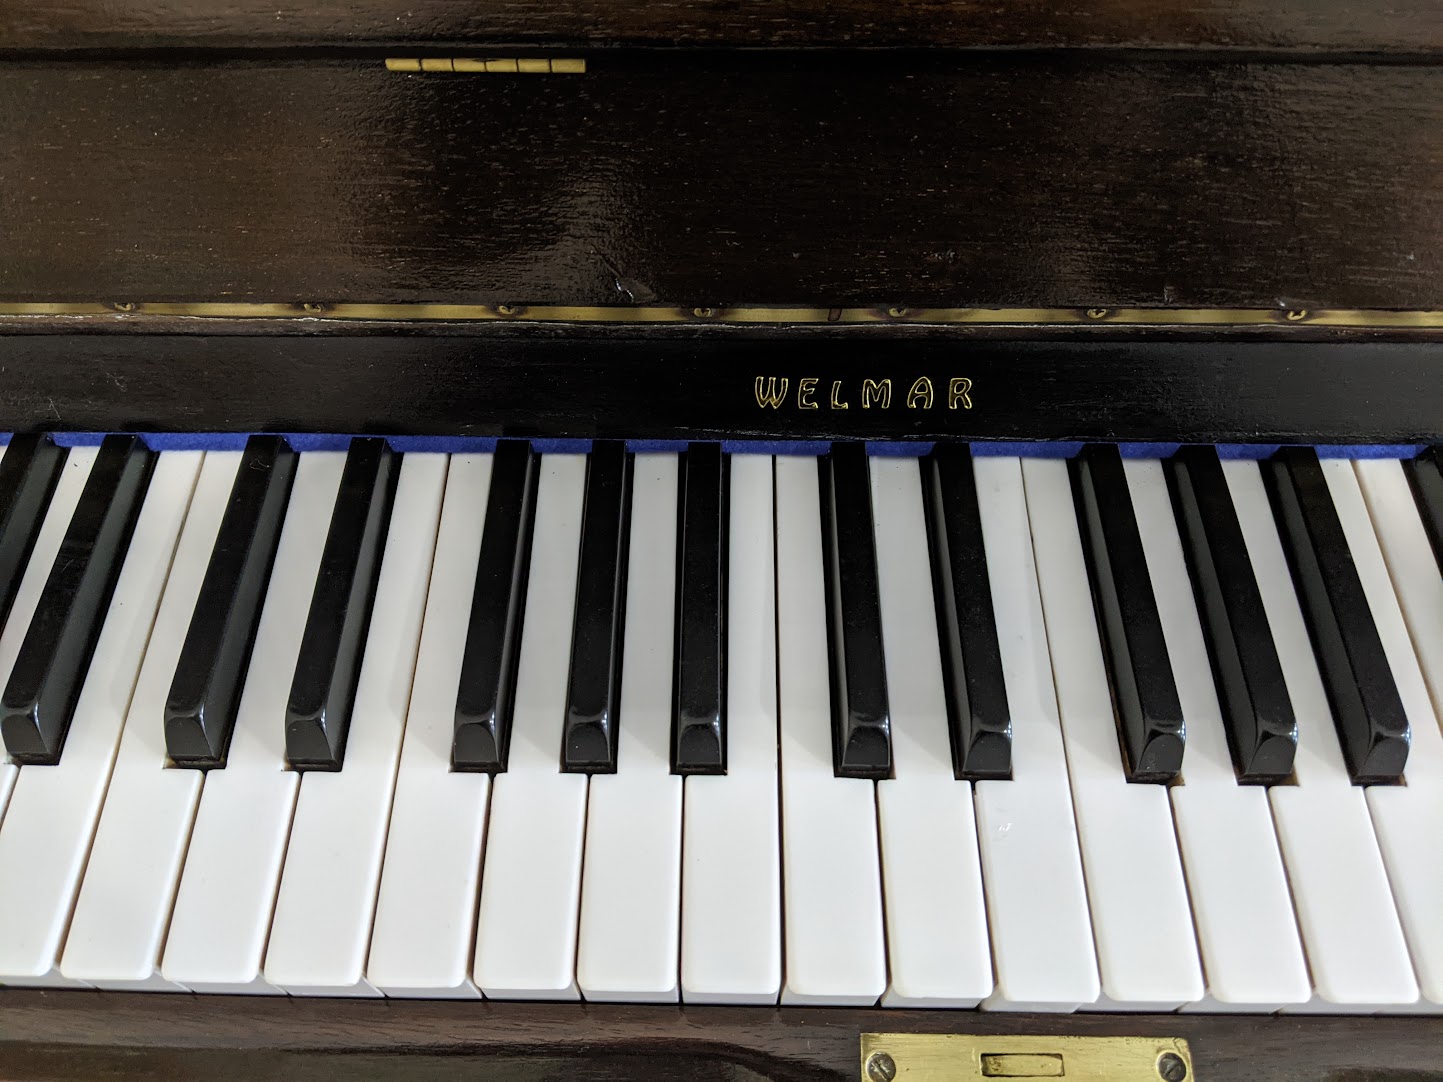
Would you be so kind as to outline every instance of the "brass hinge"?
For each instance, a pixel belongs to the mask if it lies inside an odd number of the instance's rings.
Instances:
[[[1193,1082],[1192,1064],[1187,1042],[1179,1038],[1048,1036],[996,1036],[863,1033],[859,1044],[862,1082],[986,1082],[990,1080],[1061,1078],[1074,1082]]]
[[[578,74],[586,72],[586,60],[581,58],[527,58],[412,57],[408,58],[386,58],[385,65],[388,71],[401,72],[484,73],[519,74]]]

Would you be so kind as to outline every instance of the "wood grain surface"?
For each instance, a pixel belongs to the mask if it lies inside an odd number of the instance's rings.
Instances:
[[[642,4],[605,0],[491,0],[462,4],[447,0],[333,0],[288,7],[258,0],[137,0],[123,5],[91,0],[0,0],[0,48],[55,50],[195,47],[256,48],[410,44],[492,46],[517,43],[530,45],[765,46],[1114,47],[1259,49],[1296,52],[1409,53],[1430,51],[1443,43],[1443,11],[1430,0],[1398,0],[1378,6],[1340,0],[1282,3],[1273,0],[1112,0],[1067,6],[1042,0],[665,0]]]
[[[9,62],[0,74],[0,300],[411,301],[529,304],[1068,306],[1443,308],[1443,66],[1253,62],[1065,54],[666,53],[595,54],[585,76],[399,75],[374,58]]]
[[[7,1078],[103,1078],[311,1079],[504,1077],[510,1079],[857,1079],[860,1032],[939,1032],[1169,1036],[1189,1039],[1198,1082],[1436,1082],[1443,1077],[1443,1020],[1428,1018],[1241,1017],[1184,1015],[1024,1015],[966,1012],[837,1009],[694,1008],[305,999],[0,990],[0,1076]]]

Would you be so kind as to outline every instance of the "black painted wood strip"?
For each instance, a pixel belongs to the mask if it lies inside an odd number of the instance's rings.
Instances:
[[[352,441],[342,473],[292,681],[285,719],[287,760],[295,770],[341,770],[402,459],[381,439],[359,439]]]
[[[891,728],[880,605],[869,469],[865,448],[857,443],[833,445],[830,453],[818,459],[831,699],[834,770],[839,777],[886,778],[892,767]]]
[[[1396,781],[1403,775],[1410,744],[1410,726],[1316,452],[1309,448],[1284,448],[1261,466],[1335,723],[1346,763],[1355,784]]]
[[[1241,781],[1278,782],[1291,773],[1298,739],[1296,718],[1252,565],[1219,457],[1214,448],[1195,446],[1182,449],[1164,464],[1235,769]]]
[[[493,772],[505,771],[507,764],[528,583],[539,474],[539,458],[526,441],[501,441],[495,451],[458,692],[452,754],[454,769]]]
[[[1103,649],[1117,715],[1123,766],[1131,782],[1168,782],[1182,769],[1186,731],[1171,664],[1120,454],[1115,446],[1090,445],[1071,463],[1074,497]]]
[[[297,464],[297,456],[282,437],[256,435],[247,441],[172,681],[165,708],[164,727],[168,757],[177,765],[198,768],[224,767]]]
[[[21,431],[331,432],[349,434],[699,439],[904,439],[1388,443],[1443,442],[1443,343],[1241,341],[1234,339],[1010,340],[960,333],[940,338],[903,338],[822,330],[765,334],[714,329],[717,333],[529,334],[505,327],[483,336],[376,336],[0,335],[0,428]],[[890,399],[859,408],[865,379],[889,389]],[[966,398],[948,403],[953,380],[968,380]],[[833,382],[850,409],[829,408]],[[758,404],[758,379],[765,402],[772,387],[781,396],[776,405]],[[909,406],[910,389],[921,379],[919,397]]]
[[[622,442],[597,443],[588,458],[566,712],[561,753],[562,771],[611,774],[616,771],[625,623],[633,460]]]
[[[921,480],[926,518],[954,772],[959,779],[980,780],[1007,778],[1011,776],[1012,726],[1001,659],[971,453],[965,444],[942,443],[921,462]]]
[[[681,457],[678,501],[677,585],[672,734],[672,768],[675,773],[721,774],[726,772],[727,610],[729,507],[729,459],[716,443],[692,443]]]
[[[105,438],[83,489],[5,687],[0,708],[0,727],[10,759],[29,766],[59,763],[71,723],[149,485],[157,456],[136,436],[116,435]]]
[[[0,627],[8,617],[66,458],[66,452],[56,446],[48,435],[31,433],[13,436],[0,461]]]
[[[1436,445],[1426,449],[1414,459],[1404,461],[1403,466],[1410,485],[1421,520],[1440,569],[1443,572],[1443,458],[1443,449]]]
[[[16,59],[0,67],[0,144],[7,148],[6,194],[26,211],[7,222],[0,301],[365,301],[596,305],[600,304],[1029,307],[1443,308],[1443,147],[1415,135],[1443,124],[1443,65],[1244,63],[1237,59],[1073,53],[605,53],[592,55],[586,75],[526,78],[407,75],[386,71],[380,57],[50,63]]]

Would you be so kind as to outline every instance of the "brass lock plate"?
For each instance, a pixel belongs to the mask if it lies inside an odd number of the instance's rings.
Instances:
[[[991,1080],[1063,1078],[1073,1082],[1192,1082],[1194,1075],[1187,1041],[1177,1038],[1052,1036],[999,1036],[863,1033],[860,1042],[860,1076],[863,1082],[981,1082]]]

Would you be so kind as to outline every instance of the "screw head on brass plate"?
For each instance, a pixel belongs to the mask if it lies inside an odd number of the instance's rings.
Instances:
[[[867,1058],[865,1071],[868,1082],[892,1082],[896,1074],[896,1065],[890,1055],[884,1051],[878,1051],[873,1053]]]
[[[1072,1082],[1192,1082],[1191,1058],[1186,1040],[1169,1038],[932,1034],[862,1034],[860,1040],[862,1082],[976,1082],[994,1079],[1066,1078]]]

